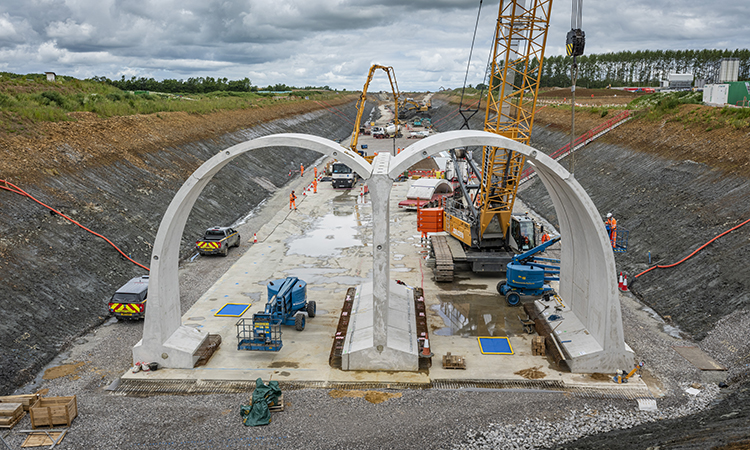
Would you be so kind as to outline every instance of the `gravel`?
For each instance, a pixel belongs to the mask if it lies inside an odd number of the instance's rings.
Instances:
[[[699,371],[673,350],[672,345],[697,345],[672,329],[631,295],[623,296],[622,311],[626,341],[646,364],[643,376],[653,388],[659,409],[655,412],[638,411],[635,400],[579,397],[563,392],[504,390],[389,390],[401,395],[376,404],[361,398],[333,398],[326,389],[285,390],[286,410],[273,414],[270,426],[247,428],[240,421],[239,406],[248,402],[250,393],[223,395],[157,396],[142,398],[116,395],[105,389],[130,367],[130,348],[142,337],[142,322],[108,323],[77,339],[69,351],[52,364],[86,363],[60,379],[38,379],[18,392],[46,389],[49,396],[77,394],[79,414],[58,449],[154,448],[159,449],[267,448],[271,447],[316,449],[425,448],[464,449],[502,448],[513,449],[552,448],[620,448],[620,442],[641,449],[647,427],[668,424],[674,433],[699,432],[696,422],[719,421],[728,414],[746,427],[748,406],[741,388],[747,385],[750,312],[738,312],[720,320],[698,345],[729,369],[718,376]],[[199,258],[181,268],[181,292],[199,291],[196,286],[210,285],[221,273],[220,269],[206,273]],[[240,231],[247,240],[249,230],[286,202],[281,191],[268,198],[268,206],[249,219]],[[31,429],[27,416],[13,430],[0,432],[12,448],[18,448],[25,437],[16,430]],[[715,381],[728,377],[731,388],[720,391]],[[183,295],[183,308],[192,303],[197,294]],[[219,263],[228,266],[241,253],[237,252]],[[718,442],[718,434],[706,436],[707,442]],[[695,396],[686,392],[687,388],[699,387]],[[622,438],[620,433],[637,433],[629,438]],[[662,440],[657,432],[651,439],[658,443]]]

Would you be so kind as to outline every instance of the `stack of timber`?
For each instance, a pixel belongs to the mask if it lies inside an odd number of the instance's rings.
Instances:
[[[22,403],[0,403],[0,428],[11,428],[15,426],[18,421],[22,418],[25,413]]]
[[[33,428],[44,426],[52,427],[58,425],[70,426],[72,421],[77,415],[77,400],[75,395],[67,397],[57,397],[39,398],[37,402],[31,406],[30,411],[31,423]]]
[[[453,257],[445,235],[433,235],[431,238],[432,247],[435,257],[435,281],[440,282],[452,282],[453,280],[454,268]]]
[[[22,403],[24,411],[28,412],[31,406],[38,400],[39,396],[38,394],[25,394],[21,395],[0,396],[0,403]]]
[[[545,336],[535,336],[532,340],[532,356],[546,356],[546,351]]]

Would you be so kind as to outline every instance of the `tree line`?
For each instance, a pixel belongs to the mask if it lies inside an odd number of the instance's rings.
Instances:
[[[111,80],[105,77],[93,77],[91,81],[106,83],[125,91],[147,91],[180,94],[195,94],[215,92],[247,92],[270,91],[276,92],[285,91],[291,91],[298,88],[281,83],[261,88],[252,84],[248,77],[240,80],[230,80],[226,78],[201,77],[189,78],[185,80],[166,79],[161,81],[151,78],[142,77],[138,78],[134,76],[127,80],[124,75],[120,79]],[[308,86],[304,90],[331,90],[329,86],[318,87]]]
[[[625,51],[613,53],[584,55],[577,58],[578,66],[577,86],[599,88],[609,86],[659,86],[660,80],[667,80],[670,73],[692,74],[695,80],[702,79],[709,83],[714,81],[715,74],[718,74],[719,62],[721,58],[737,58],[739,62],[738,80],[750,80],[750,49],[727,50],[651,50]],[[563,55],[546,57],[543,64],[541,83],[541,87],[566,86],[571,85],[570,68],[572,58]]]

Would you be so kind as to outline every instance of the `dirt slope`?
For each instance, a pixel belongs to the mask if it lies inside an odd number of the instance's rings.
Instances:
[[[102,119],[92,113],[78,112],[68,114],[78,120],[69,122],[39,122],[26,135],[9,135],[0,131],[0,173],[4,179],[30,182],[41,177],[80,170],[81,166],[90,167],[109,165],[123,159],[139,166],[143,166],[141,155],[154,151],[211,138],[278,119],[295,116],[326,108],[332,111],[344,104],[356,100],[357,95],[342,95],[338,100],[324,103],[313,101],[292,101],[280,100],[274,105],[234,111],[220,111],[207,115],[191,114],[183,112],[165,112],[154,114],[117,117]]]
[[[338,106],[344,113],[333,114],[315,103],[280,104],[269,110],[225,112],[204,116],[175,113],[101,120],[95,118],[41,126],[44,138],[5,138],[0,154],[0,173],[34,196],[110,239],[138,262],[147,263],[162,214],[181,184],[200,164],[223,149],[255,137],[273,133],[296,132],[341,139],[351,134],[354,106],[352,101]],[[144,271],[126,260],[102,240],[89,234],[24,197],[0,189],[0,286],[0,342],[0,394],[6,394],[27,381],[76,337],[107,318],[106,303],[114,291],[131,277],[143,275]],[[290,180],[289,172],[314,161],[321,155],[308,150],[268,148],[241,156],[218,173],[201,194],[188,220],[182,242],[182,256],[189,256],[195,241],[206,227],[233,223]]]
[[[649,253],[653,264],[670,264],[678,261],[718,234],[750,218],[750,156],[746,150],[750,144],[750,136],[745,129],[724,128],[707,132],[701,125],[662,121],[632,120],[562,162],[567,169],[574,160],[575,176],[593,200],[600,213],[612,212],[618,220],[618,228],[630,230],[628,253],[615,256],[619,269],[635,275],[649,267]],[[750,309],[750,268],[745,262],[750,255],[750,225],[720,239],[685,263],[672,269],[659,269],[644,275],[631,287],[662,316],[667,316],[685,332],[699,340],[722,317],[738,309]],[[547,107],[537,114],[532,144],[547,152],[565,145],[568,139],[570,112],[561,108]],[[555,222],[554,209],[541,182],[536,181],[519,196]],[[577,116],[577,129],[586,130],[606,120],[596,115],[579,112]],[[710,107],[685,105],[678,114],[701,111]]]

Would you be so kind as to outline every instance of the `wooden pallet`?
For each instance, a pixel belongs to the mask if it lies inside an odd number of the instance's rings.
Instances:
[[[0,418],[0,428],[4,428],[11,429],[25,416],[26,412],[22,411],[21,413],[16,416],[8,416]]]
[[[48,432],[40,431],[29,434],[21,446],[23,448],[35,447],[50,446],[54,446],[60,444],[67,431],[53,432]]]
[[[0,403],[22,403],[24,411],[29,411],[30,406],[40,397],[36,394],[26,394],[24,395],[0,396]]]
[[[466,365],[465,360],[463,356],[453,355],[449,352],[443,356],[443,368],[448,369],[466,369]]]
[[[280,412],[284,411],[284,404],[285,406],[283,393],[279,395],[278,402],[278,403],[273,405],[269,405],[269,410],[272,412]],[[252,403],[252,398],[251,396],[250,404],[252,407],[253,401]]]

